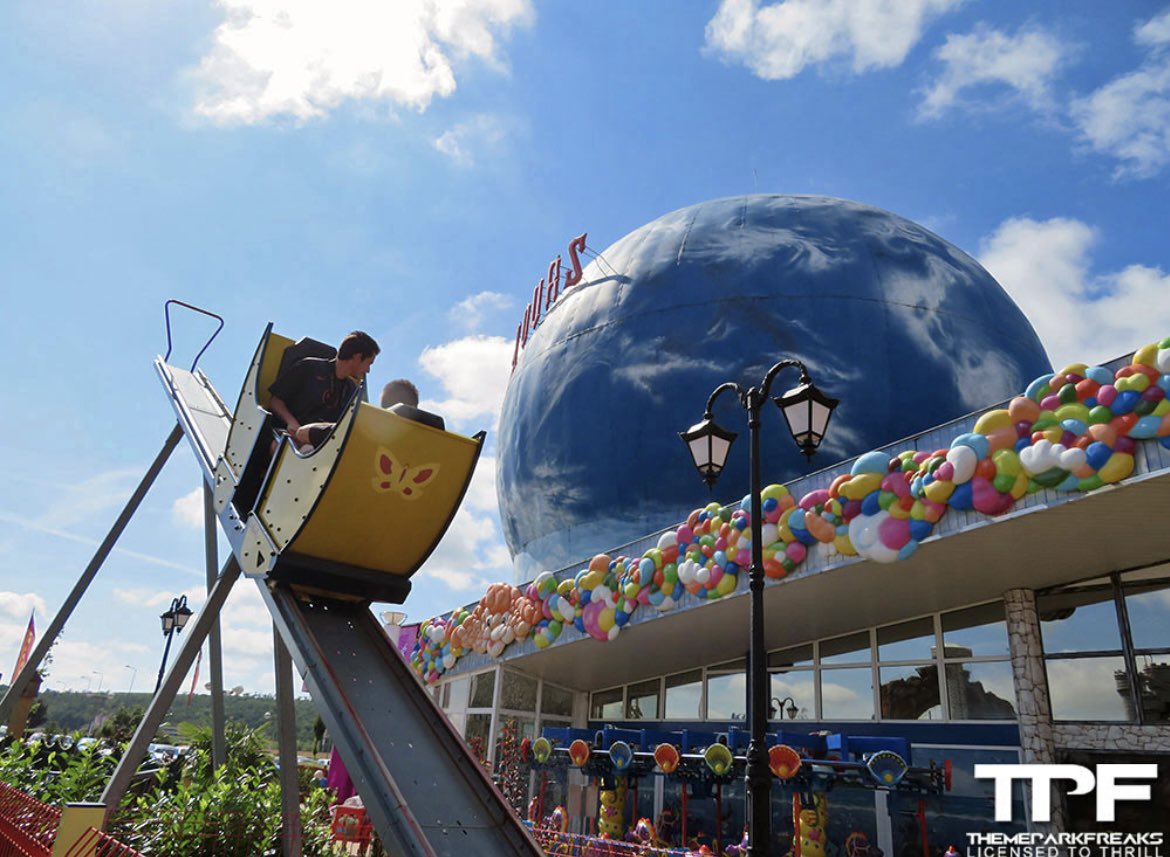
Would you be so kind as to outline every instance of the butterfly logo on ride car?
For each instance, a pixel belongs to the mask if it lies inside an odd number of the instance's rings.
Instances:
[[[402,461],[397,454],[385,447],[378,447],[375,458],[375,475],[372,479],[372,486],[377,493],[394,493],[408,500],[418,500],[423,494],[423,489],[433,481],[440,469],[439,463],[430,463],[415,465]]]

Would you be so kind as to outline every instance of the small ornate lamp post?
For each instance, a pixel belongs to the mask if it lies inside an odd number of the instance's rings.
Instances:
[[[162,632],[166,639],[162,660],[156,683],[155,693],[157,694],[163,679],[172,639],[174,634],[183,630],[193,612],[187,607],[187,597],[183,595],[173,599],[169,609],[160,616]]]
[[[799,710],[792,696],[786,696],[782,701],[774,697],[770,700],[769,711],[769,719],[776,717],[777,710],[787,714],[789,720],[795,720],[799,712]]]
[[[749,833],[749,854],[753,857],[767,857],[771,842],[771,773],[765,746],[770,692],[767,676],[764,627],[763,591],[765,578],[763,566],[760,440],[761,412],[775,377],[787,367],[800,368],[800,385],[773,399],[785,416],[791,434],[798,447],[810,460],[822,441],[837,400],[826,395],[814,385],[803,362],[789,359],[781,361],[770,368],[760,386],[745,389],[735,382],[724,382],[714,390],[708,400],[703,420],[679,435],[688,447],[700,475],[710,488],[719,478],[736,435],[715,423],[712,411],[716,399],[725,391],[734,391],[741,407],[747,411],[750,443],[750,488],[752,549],[750,576],[750,632],[748,678],[750,705],[750,741],[747,753],[746,788],[746,814]]]

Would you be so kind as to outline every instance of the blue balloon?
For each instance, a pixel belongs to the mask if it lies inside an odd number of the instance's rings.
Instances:
[[[1151,415],[1140,417],[1129,433],[1130,437],[1136,439],[1150,439],[1156,437],[1163,418]]]
[[[971,482],[966,482],[956,487],[949,498],[948,503],[951,508],[962,510],[969,510],[973,508],[973,492]]]
[[[961,446],[966,446],[972,449],[976,454],[977,458],[981,460],[988,457],[990,453],[990,446],[989,441],[986,436],[976,433],[965,433],[954,439],[950,445],[951,449]]]
[[[933,529],[933,524],[928,521],[911,519],[909,525],[910,533],[912,540],[920,542],[930,536]]]
[[[1112,449],[1107,445],[1098,441],[1090,444],[1086,450],[1086,457],[1088,465],[1095,470],[1102,468],[1108,461],[1112,454]]]
[[[1025,395],[1029,398],[1036,399],[1042,387],[1048,384],[1055,375],[1052,373],[1047,373],[1036,378],[1029,383],[1025,391]]]
[[[1126,390],[1118,393],[1110,407],[1110,409],[1115,416],[1120,416],[1132,412],[1141,398],[1141,394],[1133,390]]]
[[[1096,382],[1101,385],[1112,384],[1114,380],[1114,374],[1108,369],[1101,366],[1093,366],[1085,370],[1085,377]]]
[[[862,500],[861,510],[863,515],[870,516],[878,514],[881,510],[878,491],[873,491]]]

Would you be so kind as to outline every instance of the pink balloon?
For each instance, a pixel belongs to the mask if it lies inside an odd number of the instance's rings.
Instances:
[[[795,563],[799,564],[804,560],[807,554],[807,548],[802,542],[791,542],[786,546],[785,551],[786,555]]]
[[[910,541],[910,534],[909,519],[899,519],[891,516],[882,521],[879,527],[879,535],[882,543],[887,547],[894,550],[899,550]]]

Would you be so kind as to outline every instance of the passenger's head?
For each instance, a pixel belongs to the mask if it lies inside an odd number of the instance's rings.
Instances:
[[[403,403],[417,408],[419,401],[419,394],[415,385],[407,379],[402,378],[389,381],[382,390],[381,399],[382,408],[388,408],[396,404]]]
[[[338,350],[337,358],[339,363],[347,364],[348,373],[349,377],[363,378],[367,375],[376,357],[380,352],[380,348],[374,339],[368,334],[362,331],[354,331],[347,335],[343,340]]]

